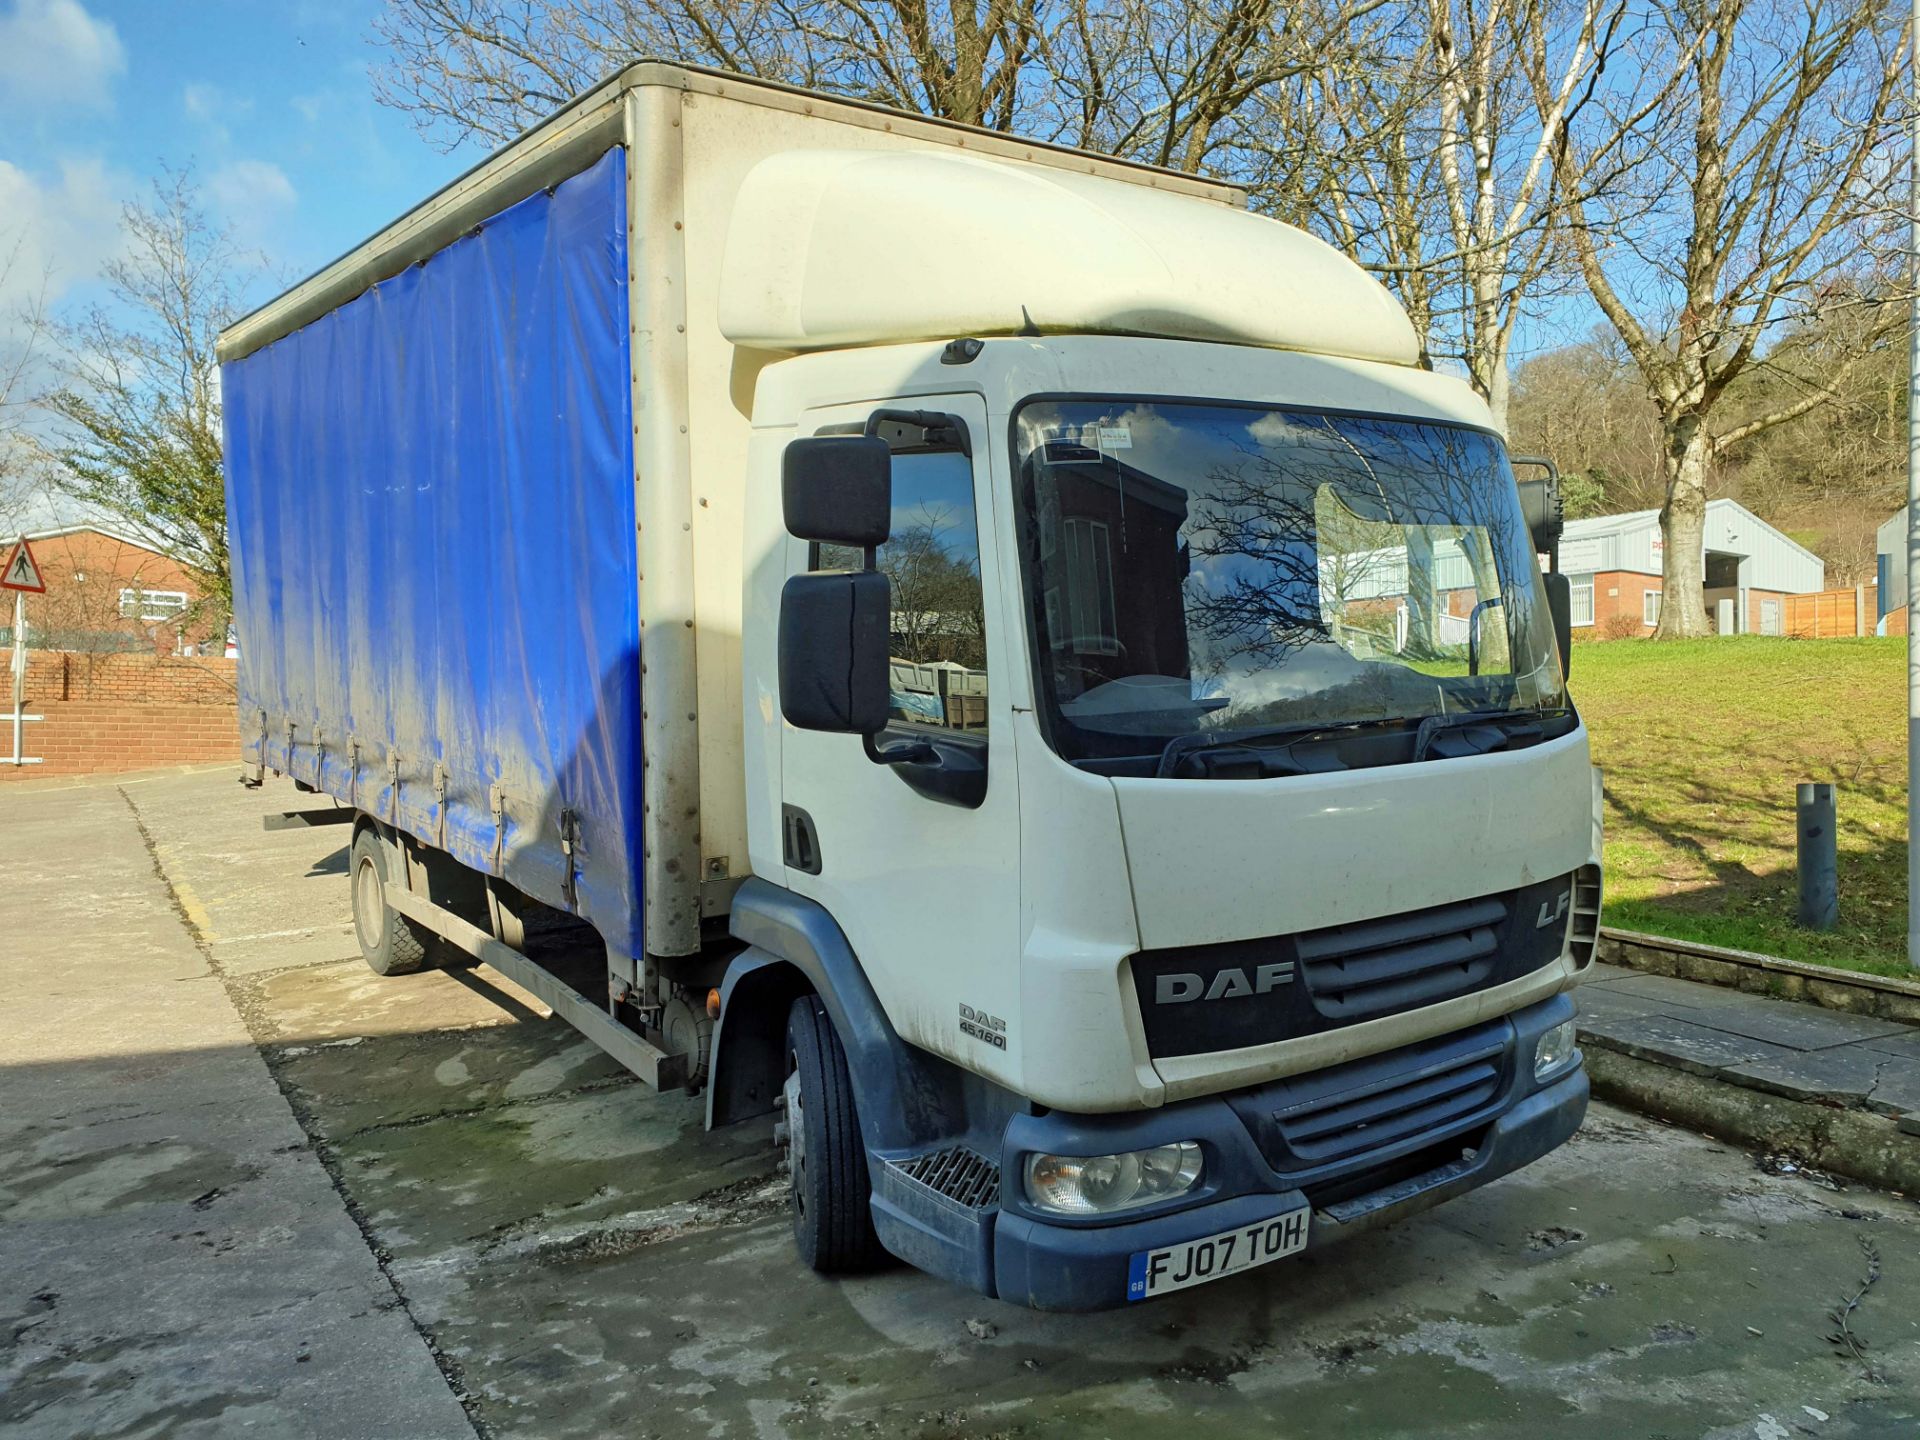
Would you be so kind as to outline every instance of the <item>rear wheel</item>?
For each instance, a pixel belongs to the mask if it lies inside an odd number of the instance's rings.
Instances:
[[[363,958],[377,974],[388,976],[415,973],[427,964],[432,942],[436,937],[393,910],[386,902],[384,888],[388,878],[387,846],[370,826],[357,834],[349,851],[354,927]]]
[[[821,1273],[843,1273],[874,1268],[884,1257],[872,1224],[868,1170],[845,1053],[823,1004],[815,995],[804,995],[792,1002],[787,1027],[788,1076],[782,1095],[795,1240],[802,1260]]]

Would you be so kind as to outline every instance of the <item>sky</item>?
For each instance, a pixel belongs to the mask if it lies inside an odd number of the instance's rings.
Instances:
[[[269,267],[247,298],[256,304],[343,252],[474,163],[477,150],[444,154],[416,135],[405,116],[374,103],[367,69],[379,58],[367,37],[380,0],[206,0],[168,5],[154,0],[0,0],[0,266],[13,257],[0,286],[0,341],[7,339],[22,304],[39,294],[55,308],[81,306],[101,296],[100,271],[116,251],[121,206],[148,197],[153,178],[167,168],[192,168],[209,211]]]
[[[481,158],[476,148],[445,154],[417,135],[404,115],[375,103],[368,72],[379,56],[367,37],[381,0],[0,0],[0,361],[18,351],[25,308],[39,300],[56,314],[107,299],[100,273],[118,249],[121,207],[148,199],[155,177],[170,169],[192,171],[209,214],[264,265],[244,299],[257,305],[365,238]],[[42,496],[19,500],[32,511],[18,518],[33,528],[69,521],[68,504]],[[46,383],[40,366],[21,385],[23,391]]]

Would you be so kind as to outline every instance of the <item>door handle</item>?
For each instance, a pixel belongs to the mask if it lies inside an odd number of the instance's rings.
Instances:
[[[782,823],[784,862],[787,866],[815,876],[821,873],[821,857],[816,828],[809,814],[798,806],[783,805]]]

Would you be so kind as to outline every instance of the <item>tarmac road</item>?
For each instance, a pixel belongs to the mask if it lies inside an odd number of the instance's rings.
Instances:
[[[0,1060],[0,1436],[1187,1436],[1920,1437],[1920,1206],[1905,1198],[1771,1172],[1751,1155],[1599,1104],[1574,1142],[1534,1167],[1400,1227],[1159,1301],[1093,1316],[1043,1316],[966,1294],[908,1269],[830,1283],[795,1262],[767,1125],[705,1135],[697,1101],[648,1093],[525,995],[485,970],[379,980],[358,961],[348,922],[343,828],[263,834],[261,811],[301,803],[284,783],[251,793],[226,769],[77,787],[0,790],[0,847],[9,879]],[[1856,1355],[1827,1313],[1877,1274],[1848,1320]]]

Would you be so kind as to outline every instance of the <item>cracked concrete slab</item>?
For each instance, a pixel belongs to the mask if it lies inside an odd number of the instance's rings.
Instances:
[[[1863,1042],[1866,1048],[1920,1060],[1920,1031],[1909,1030],[1899,1035],[1878,1037]]]
[[[1795,1050],[1814,1051],[1871,1040],[1896,1038],[1911,1034],[1911,1028],[1899,1022],[1846,1014],[1792,1002],[1762,1000],[1744,997],[1747,1003],[1736,1006],[1700,1006],[1687,1016],[1696,1024]]]
[[[1622,1017],[1584,1013],[1579,1027],[1582,1036],[1602,1039],[1629,1054],[1701,1075],[1715,1075],[1746,1063],[1762,1060],[1783,1061],[1795,1053],[1781,1046],[1707,1027],[1672,1015],[1657,1013]]]
[[[1775,1058],[1751,1061],[1728,1067],[1726,1074],[1756,1088],[1798,1100],[1829,1101],[1858,1106],[1868,1104],[1892,1056],[1850,1046],[1837,1049],[1793,1054]]]

